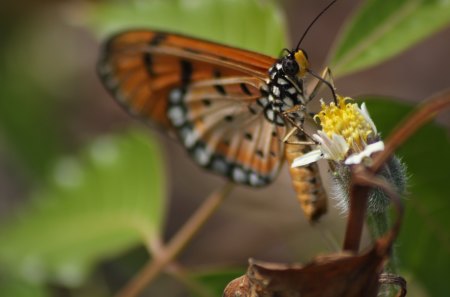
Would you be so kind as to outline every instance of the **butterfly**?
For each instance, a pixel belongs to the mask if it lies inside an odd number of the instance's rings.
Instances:
[[[304,108],[312,95],[305,95],[303,81],[308,72],[328,85],[326,80],[316,75],[310,70],[308,57],[305,51],[299,48],[300,42],[315,21],[334,1],[311,23],[294,50],[284,50],[285,54],[279,59],[249,51],[204,40],[161,31],[143,30],[133,30],[119,33],[109,38],[102,47],[97,69],[98,74],[105,87],[122,107],[132,115],[158,126],[178,138],[197,164],[227,178],[235,183],[258,187],[272,183],[285,159],[285,142],[283,138],[294,129],[301,131],[306,114]],[[316,201],[320,180],[314,163],[303,172],[301,178],[305,184],[299,190],[311,201]],[[307,187],[306,183],[314,184],[314,191]]]

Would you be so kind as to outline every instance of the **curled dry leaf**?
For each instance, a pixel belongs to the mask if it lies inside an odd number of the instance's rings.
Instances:
[[[384,263],[388,256],[388,249],[383,243],[377,242],[374,247],[367,252],[360,255],[356,255],[349,253],[340,253],[317,258],[311,263],[304,266],[262,262],[250,260],[250,264],[246,275],[232,281],[226,288],[223,297],[300,297],[325,297],[376,296],[379,284],[378,280]]]
[[[250,260],[249,267],[246,274],[230,282],[224,291],[224,297],[333,297],[344,297],[377,296],[380,283],[396,284],[402,286],[398,296],[404,296],[406,292],[406,283],[402,282],[388,281],[382,272],[384,263],[388,257],[392,242],[379,240],[371,249],[364,253],[357,255],[349,252],[345,252],[319,257],[309,264],[304,266],[297,264],[291,265]],[[393,276],[388,280],[394,280]],[[403,279],[399,277],[394,279]]]

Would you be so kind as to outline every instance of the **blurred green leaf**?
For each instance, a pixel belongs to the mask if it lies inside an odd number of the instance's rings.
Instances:
[[[0,262],[3,267],[15,272],[29,280],[36,282],[52,280],[67,285],[79,285],[87,275],[95,264],[104,259],[116,256],[139,243],[149,245],[154,241],[159,239],[164,213],[164,174],[161,163],[161,155],[154,142],[145,133],[133,132],[122,136],[100,138],[77,158],[66,158],[58,163],[46,190],[36,194],[26,207],[2,226],[0,233]]]
[[[190,287],[188,283],[188,286],[191,291],[191,296],[196,297],[218,296],[222,296],[224,290],[228,283],[234,279],[239,277],[245,274],[246,270],[244,269],[219,269],[217,270],[210,270],[200,271],[193,273],[189,274],[189,279],[196,283],[193,286],[192,282]]]
[[[39,71],[43,69],[33,68],[33,59],[47,61],[39,52],[35,51],[38,43],[48,45],[43,39],[30,36],[30,28],[21,28],[16,30],[14,38],[10,36],[4,43],[0,52],[0,99],[0,136],[4,137],[14,156],[21,160],[21,165],[35,177],[42,177],[47,172],[49,165],[61,149],[60,139],[58,139],[60,126],[54,124],[58,114],[54,104],[56,100],[54,94],[43,88],[34,75],[33,71]],[[47,66],[46,71],[51,72]],[[32,27],[36,31],[36,26]]]
[[[56,135],[59,128],[52,119],[56,112],[49,102],[47,95],[34,85],[28,82],[23,80],[13,82],[8,79],[0,83],[0,95],[3,99],[0,102],[0,132],[6,139],[14,157],[20,157],[22,164],[27,171],[36,177],[42,177],[48,169],[49,165],[61,150],[61,146]],[[11,76],[1,74],[2,78]]]
[[[10,297],[47,297],[51,296],[47,289],[41,285],[33,284],[17,279],[10,277],[0,276],[0,296]]]
[[[367,0],[360,8],[355,15],[349,22],[343,34],[339,40],[331,62],[331,67],[334,75],[339,76],[360,70],[379,63],[407,49],[450,23],[450,1],[440,0],[398,0],[394,1],[374,0]]]
[[[448,185],[449,181],[450,155],[450,143],[447,130],[432,122],[421,129],[401,147],[397,154],[407,164],[409,177],[408,199],[403,201],[406,206],[406,215],[400,233],[400,237],[396,246],[401,268],[414,275],[416,281],[420,281],[432,296],[445,296],[448,292],[448,282],[446,276],[450,275],[450,219],[448,212],[450,208],[450,191]],[[365,98],[370,112],[378,128],[386,137],[393,128],[413,110],[410,106],[382,98]]]
[[[280,9],[271,1],[243,0],[161,0],[145,1],[136,0],[124,2],[100,2],[90,5],[85,22],[103,37],[119,30],[129,30],[135,28],[146,28],[163,30],[187,34],[226,44],[232,45],[259,52],[277,56],[286,44],[285,27],[284,18]]]

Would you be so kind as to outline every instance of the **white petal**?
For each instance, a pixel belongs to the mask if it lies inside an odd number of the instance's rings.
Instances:
[[[363,151],[357,154],[354,154],[350,156],[346,159],[344,163],[347,165],[356,164],[360,164],[362,160],[366,157],[370,157],[373,153],[384,150],[384,143],[383,141],[380,141],[367,145]]]
[[[324,155],[324,158],[331,159],[333,154],[332,151],[332,145],[333,147],[332,140],[322,131],[318,131],[318,134],[314,134],[313,136],[315,140],[319,141],[320,145],[320,149]]]
[[[295,159],[294,160],[291,166],[292,168],[297,167],[304,166],[317,161],[323,158],[323,154],[322,154],[321,150],[314,150],[302,156]]]
[[[327,135],[327,134],[322,131],[318,131],[317,137],[313,137],[320,142],[320,148],[324,155],[324,158],[333,160],[338,161],[342,160],[345,156],[349,148],[349,147],[342,135],[333,134],[331,140]]]
[[[327,135],[321,131],[320,130],[316,132],[320,133],[318,134],[313,134],[312,136],[314,140],[315,140],[321,144],[325,141],[324,140],[321,135],[325,135],[323,136],[327,137]]]
[[[349,146],[343,136],[335,134],[333,134],[333,141],[335,149],[335,160],[342,160],[345,156],[347,153],[349,149]]]
[[[374,134],[377,134],[377,129],[372,119],[371,118],[365,103],[364,101],[361,105],[360,111],[363,116],[368,123],[369,123],[371,127],[374,132]]]

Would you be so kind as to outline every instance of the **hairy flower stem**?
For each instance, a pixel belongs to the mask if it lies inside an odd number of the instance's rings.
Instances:
[[[369,211],[366,218],[367,227],[372,238],[374,240],[381,237],[389,232],[390,226],[390,220],[389,215],[387,211],[381,212],[371,212]],[[393,245],[390,257],[384,268],[384,273],[396,275],[397,271],[397,256],[396,249]],[[378,296],[391,297],[397,296],[397,292],[398,290],[396,286],[392,284],[383,284],[384,289],[380,290],[383,293]]]
[[[366,220],[368,229],[372,238],[376,240],[388,232],[390,228],[390,223],[389,225],[390,220],[389,216],[387,212],[369,212]],[[396,249],[393,247],[391,254],[390,260],[385,268],[385,272],[390,273],[396,273]]]
[[[217,191],[210,195],[174,236],[166,246],[161,249],[160,253],[147,263],[128,284],[118,292],[117,297],[134,297],[139,295],[160,273],[164,268],[174,260],[207,221],[215,212],[229,194],[233,187],[233,184],[228,183]]]

